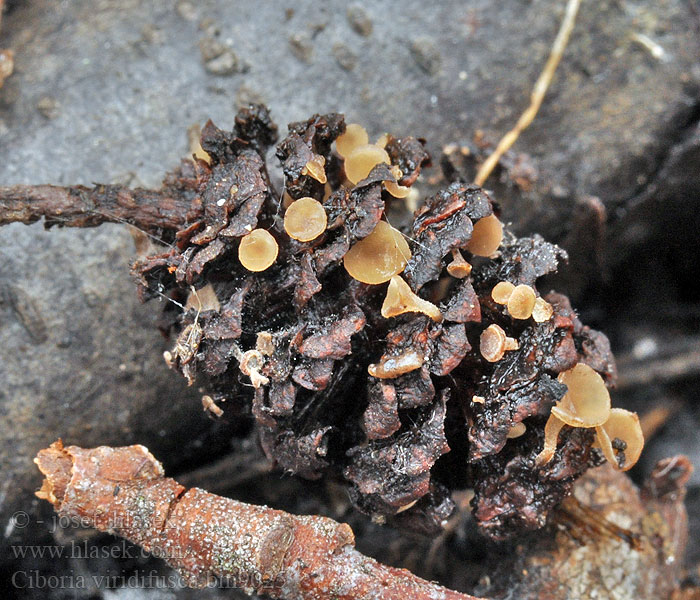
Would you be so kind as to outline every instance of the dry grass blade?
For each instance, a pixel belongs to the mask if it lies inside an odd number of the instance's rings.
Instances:
[[[580,0],[568,0],[565,15],[550,52],[549,58],[532,91],[530,104],[521,116],[515,126],[503,137],[494,151],[480,167],[474,181],[477,185],[482,186],[489,176],[505,152],[510,149],[520,135],[533,121],[541,105],[547,90],[552,80],[555,71],[561,59],[573,28],[580,4]]]

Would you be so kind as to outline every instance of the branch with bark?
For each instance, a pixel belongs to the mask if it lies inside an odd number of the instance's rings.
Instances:
[[[150,233],[160,229],[171,230],[181,229],[194,206],[194,195],[178,189],[149,190],[138,188],[133,190],[121,185],[97,185],[92,188],[81,186],[64,187],[49,185],[17,185],[8,187],[0,187],[0,226],[17,221],[28,225],[44,217],[46,228],[55,225],[77,227],[94,227],[106,222],[128,223]]]
[[[354,534],[349,526],[324,517],[294,515],[278,510],[243,503],[194,488],[187,490],[174,480],[164,476],[162,466],[144,446],[83,448],[63,445],[60,440],[38,453],[35,461],[46,478],[37,496],[52,503],[60,515],[123,537],[164,558],[190,587],[204,587],[217,577],[242,588],[249,593],[258,592],[283,600],[331,598],[338,600],[383,599],[446,600],[479,600],[472,596],[452,591],[416,577],[407,570],[389,567],[359,553],[354,547]]]

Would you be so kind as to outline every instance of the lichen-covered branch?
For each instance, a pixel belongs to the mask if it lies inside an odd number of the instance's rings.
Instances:
[[[60,514],[124,537],[165,558],[190,587],[202,587],[218,576],[251,592],[265,593],[274,598],[357,600],[361,599],[476,600],[473,596],[451,591],[416,577],[406,570],[384,566],[354,550],[354,534],[349,526],[324,517],[291,515],[282,511],[247,504],[208,493],[198,488],[187,490],[173,479],[164,477],[162,466],[143,446],[83,448],[73,446],[65,447],[59,441],[40,451],[35,461],[46,478],[37,496],[51,502]]]

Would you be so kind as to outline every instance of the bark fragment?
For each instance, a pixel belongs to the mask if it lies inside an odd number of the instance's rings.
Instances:
[[[267,457],[285,470],[310,478],[326,476],[344,481],[357,508],[386,520],[401,511],[400,525],[422,531],[452,504],[429,490],[457,491],[466,485],[476,490],[475,515],[482,531],[497,540],[545,524],[549,511],[569,493],[574,480],[596,461],[591,456],[592,435],[563,431],[560,449],[546,469],[533,466],[549,411],[565,392],[556,375],[584,361],[613,385],[616,368],[605,336],[582,325],[565,296],[547,295],[553,311],[549,320],[516,319],[491,297],[492,287],[501,282],[526,286],[537,297],[537,278],[554,271],[567,254],[537,235],[518,239],[507,230],[497,251],[484,258],[468,251],[474,227],[486,217],[500,229],[491,197],[477,186],[458,181],[432,196],[416,213],[405,241],[412,254],[402,275],[419,299],[436,308],[437,321],[417,312],[381,316],[388,284],[369,285],[352,278],[343,260],[352,247],[382,226],[386,202],[394,202],[384,182],[410,186],[430,160],[421,139],[386,136],[386,153],[392,165],[378,163],[354,187],[346,181],[343,158],[333,150],[334,140],[345,131],[344,116],[332,113],[293,123],[275,150],[285,176],[283,194],[274,189],[267,174],[266,150],[278,133],[265,106],[254,105],[238,113],[232,131],[223,131],[210,122],[201,131],[201,145],[210,160],[185,160],[157,192],[100,185],[95,188],[0,188],[0,222],[31,222],[45,215],[47,224],[92,226],[106,220],[127,220],[167,245],[135,260],[131,268],[143,298],[159,296],[171,299],[161,325],[175,340],[166,360],[192,384],[200,374],[207,377],[207,393],[226,411],[253,415]],[[327,230],[306,243],[289,237],[283,225],[286,203],[308,196],[321,203],[327,216]],[[265,230],[278,246],[276,261],[264,271],[250,272],[238,259],[239,240],[253,229]],[[488,362],[480,351],[481,334],[493,325],[514,341],[499,361]],[[186,305],[193,289],[208,289],[220,306]],[[453,277],[445,266],[463,252],[473,267]],[[453,478],[437,462],[453,463],[460,474]],[[256,351],[261,333],[268,339],[266,352]],[[510,438],[524,427],[525,436]]]

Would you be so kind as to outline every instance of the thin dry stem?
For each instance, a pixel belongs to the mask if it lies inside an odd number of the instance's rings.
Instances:
[[[174,191],[154,191],[137,188],[133,190],[121,185],[97,185],[92,188],[81,186],[62,187],[49,185],[17,185],[8,187],[0,187],[0,225],[16,222],[30,224],[44,217],[46,226],[94,227],[106,222],[127,223],[147,232],[156,232],[162,229],[176,231],[184,226],[191,210],[193,216],[198,216],[197,207],[192,206],[192,199],[185,194]]]
[[[532,91],[530,104],[523,113],[514,127],[503,137],[494,151],[480,167],[474,181],[476,185],[482,186],[498,163],[505,152],[510,149],[520,135],[533,121],[541,105],[547,90],[552,80],[555,71],[561,59],[574,26],[575,20],[580,4],[580,0],[568,0],[565,15],[550,52],[549,58]]]

